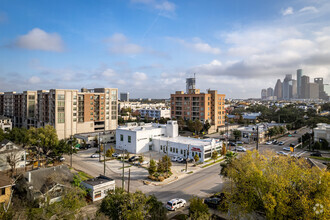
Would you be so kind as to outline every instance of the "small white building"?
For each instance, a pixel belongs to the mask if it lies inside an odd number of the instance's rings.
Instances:
[[[98,176],[98,177],[86,180],[81,182],[81,185],[87,189],[89,189],[89,195],[92,199],[93,202],[96,201],[103,199],[108,193],[110,191],[114,191],[115,189],[115,180],[112,179],[108,177],[102,175]]]
[[[330,124],[322,123],[318,123],[316,128],[313,129],[314,135],[314,142],[320,141],[320,139],[324,139],[328,141],[330,144]]]
[[[12,129],[12,122],[10,118],[0,115],[0,129],[1,129],[5,132],[7,132]]]
[[[117,128],[116,133],[116,148],[136,154],[143,153],[150,151],[155,151],[165,153],[171,156],[180,156],[186,158],[193,158],[196,153],[202,162],[206,159],[210,158],[212,151],[217,150],[219,153],[223,142],[212,139],[200,139],[188,137],[183,137],[178,135],[178,126],[177,121],[168,121],[167,124],[157,124],[153,123],[147,124],[130,123],[125,126]]]
[[[11,169],[11,167],[8,162],[8,158],[11,162],[15,162],[15,169],[22,168],[24,168],[26,164],[26,154],[24,149],[16,145],[12,142],[6,139],[0,142],[0,171],[6,171]]]
[[[159,109],[155,109],[146,108],[142,109],[139,109],[140,116],[143,118],[147,117],[155,119],[166,118],[171,118],[170,110],[165,108]]]

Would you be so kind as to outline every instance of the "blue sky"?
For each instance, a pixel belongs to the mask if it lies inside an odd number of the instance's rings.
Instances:
[[[168,98],[172,92],[185,89],[185,78],[197,74],[197,87],[204,91],[209,88],[216,89],[230,98],[259,97],[261,88],[274,87],[277,78],[284,78],[284,74],[295,74],[296,69],[303,68],[305,74],[314,77],[324,77],[326,82],[330,83],[330,2],[326,0],[289,0],[285,1],[237,0],[228,1],[210,0],[171,1],[167,0],[107,0],[89,1],[85,0],[29,1],[2,0],[0,7],[0,91],[17,91],[41,89],[62,88],[73,89],[101,87],[111,87],[130,92],[131,97]]]

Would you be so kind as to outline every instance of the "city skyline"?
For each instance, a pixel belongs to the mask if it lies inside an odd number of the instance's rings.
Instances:
[[[209,87],[225,94],[229,98],[255,98],[260,96],[260,88],[274,87],[273,81],[285,74],[295,74],[295,70],[301,68],[312,78],[323,77],[325,82],[329,82],[330,64],[330,3],[322,0],[317,1],[305,0],[268,2],[252,1],[219,2],[215,1],[192,1],[188,2],[153,0],[129,0],[125,1],[101,1],[97,4],[90,2],[67,1],[48,2],[38,1],[28,2],[4,1],[0,11],[0,28],[2,35],[0,39],[0,92],[46,89],[73,89],[103,87],[119,88],[119,92],[129,92],[132,98],[144,97],[149,98],[167,98],[175,91],[184,89],[185,79],[195,73],[198,80],[197,86],[204,93]]]

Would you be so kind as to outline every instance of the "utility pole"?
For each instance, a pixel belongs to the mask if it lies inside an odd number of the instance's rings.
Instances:
[[[168,140],[167,142],[166,151],[167,155],[166,164],[167,162],[166,171],[167,176],[168,174],[168,158],[169,160],[168,155]]]
[[[130,169],[129,167],[129,171],[128,182],[128,194],[130,191]]]
[[[187,171],[188,160],[189,150],[189,144],[188,146],[188,150],[186,160],[186,173]]]
[[[257,136],[256,149],[258,152],[259,145],[258,147],[259,141],[259,127],[257,124]]]
[[[226,122],[227,120],[226,125],[226,149],[228,149],[228,116],[227,118]],[[229,148],[229,150],[230,150],[230,149]]]
[[[73,151],[72,153],[73,149],[72,150],[73,146],[73,142],[72,144],[73,140],[71,136],[71,148],[70,153],[71,151],[70,158],[70,166],[72,169],[72,157]]]
[[[106,174],[106,151],[105,148],[106,148],[104,145],[104,177]]]
[[[124,191],[124,155],[122,155],[122,164],[123,162],[122,171],[122,188]],[[123,152],[124,152],[124,151],[123,150]]]
[[[99,154],[99,162],[101,162],[101,148],[100,150],[101,146],[100,148],[101,144],[100,146],[100,139],[101,141],[100,136],[100,132],[98,138]]]

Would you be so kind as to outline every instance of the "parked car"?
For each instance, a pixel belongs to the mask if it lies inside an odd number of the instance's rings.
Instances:
[[[141,156],[132,156],[131,159],[130,157],[128,161],[131,162],[138,161],[140,157]]]
[[[236,144],[239,145],[243,145],[243,142],[241,141],[236,141]]]
[[[194,161],[194,159],[188,158],[184,158],[182,162],[185,163],[187,162],[190,163]]]
[[[138,162],[139,167],[140,166],[149,164],[149,161],[143,161],[142,163]]]
[[[171,161],[176,162],[178,158],[178,156],[173,156],[171,159]]]
[[[90,157],[93,158],[99,158],[101,156],[97,153],[92,154]]]
[[[288,151],[290,151],[290,147],[284,147],[283,150]]]
[[[228,146],[236,146],[236,144],[232,142],[230,142],[229,141]]]
[[[322,157],[322,154],[318,151],[311,153],[310,156]]]
[[[176,161],[180,163],[184,161],[184,158],[182,157],[178,157]]]
[[[272,141],[268,141],[267,143],[266,141],[266,145],[270,145],[274,143]]]
[[[281,146],[284,145],[285,142],[281,141],[277,144]]]
[[[59,156],[59,161],[62,161],[60,162],[65,161],[65,159],[62,155],[60,158]]]
[[[116,158],[120,155],[118,153],[114,153],[113,152],[112,157]]]
[[[287,156],[289,154],[284,152],[284,151],[278,151],[280,152],[275,152],[279,155]]]
[[[234,149],[237,151],[242,152],[246,152],[246,148],[242,147],[243,146],[239,146]]]
[[[219,204],[220,206],[221,199],[216,197],[212,198],[208,198],[204,199],[204,203],[210,207],[210,208],[214,208],[216,209]]]
[[[273,143],[275,145],[279,144],[278,143],[278,141],[277,140],[273,140],[272,144]]]
[[[166,207],[169,210],[174,210],[174,211],[178,209],[179,208],[184,207],[186,204],[186,200],[177,198],[175,199],[173,199],[167,202]]]

